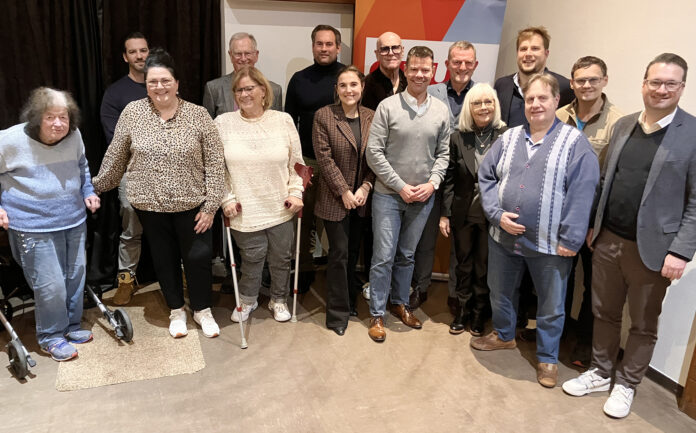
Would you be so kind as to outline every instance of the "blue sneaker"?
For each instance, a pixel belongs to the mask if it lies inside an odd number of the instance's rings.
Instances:
[[[78,356],[77,349],[71,345],[65,340],[62,339],[57,342],[51,345],[46,347],[42,347],[42,351],[43,351],[51,355],[52,359],[60,362],[69,360],[74,358]]]
[[[68,332],[65,336],[68,342],[75,344],[81,344],[86,343],[92,340],[93,336],[92,332],[88,330],[79,329],[77,330]]]

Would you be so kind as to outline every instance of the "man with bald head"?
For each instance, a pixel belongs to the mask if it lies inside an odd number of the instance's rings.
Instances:
[[[255,66],[258,60],[259,53],[256,40],[253,35],[245,32],[240,32],[233,34],[229,42],[229,49],[228,53],[233,67],[233,72],[213,80],[206,83],[204,91],[203,105],[208,111],[212,118],[226,112],[236,111],[238,108],[234,100],[234,96],[231,89],[231,84],[234,79],[234,73],[246,66]],[[274,110],[282,111],[282,88],[277,84],[269,80],[273,93],[273,102],[270,108]]]
[[[400,67],[403,55],[403,49],[401,38],[396,33],[390,32],[385,32],[377,40],[375,53],[376,57],[379,62],[379,67],[368,75],[365,80],[365,85],[363,93],[362,105],[368,108],[375,110],[381,101],[387,97],[403,91],[406,87],[406,78]]]

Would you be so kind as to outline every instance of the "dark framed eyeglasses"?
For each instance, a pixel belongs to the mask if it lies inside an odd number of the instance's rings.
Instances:
[[[391,46],[381,46],[378,52],[382,55],[388,55],[391,53],[390,52],[396,55],[402,54],[403,48],[401,45],[393,45]]]

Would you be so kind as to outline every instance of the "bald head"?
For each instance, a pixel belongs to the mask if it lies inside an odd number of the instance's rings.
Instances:
[[[400,66],[403,53],[403,49],[400,36],[392,32],[385,32],[377,39],[375,52],[376,57],[380,64],[380,69],[385,73],[396,70]]]

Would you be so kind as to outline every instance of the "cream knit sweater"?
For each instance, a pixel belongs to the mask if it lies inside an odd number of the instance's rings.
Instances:
[[[284,203],[288,196],[302,198],[303,187],[301,178],[296,174],[294,167],[295,163],[303,163],[299,136],[290,116],[282,112],[267,109],[261,117],[254,119],[247,119],[241,116],[240,111],[225,113],[215,119],[223,145],[226,169],[226,194],[222,202],[223,208],[229,204],[241,203],[242,212],[230,220],[230,228],[243,232],[254,232],[278,225],[293,218],[294,214],[285,208]]]

